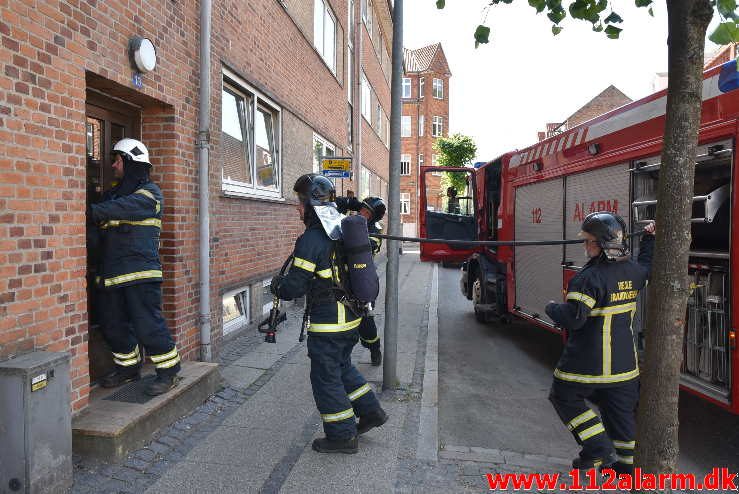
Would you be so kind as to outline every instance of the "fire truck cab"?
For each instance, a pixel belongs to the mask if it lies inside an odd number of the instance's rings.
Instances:
[[[508,153],[473,171],[468,189],[474,191],[475,238],[482,240],[576,240],[583,218],[591,212],[606,210],[623,216],[632,231],[639,231],[647,220],[655,219],[665,119],[666,90],[610,112],[522,150]],[[736,348],[734,322],[739,320],[739,276],[733,276],[739,256],[739,214],[735,214],[738,202],[736,145],[739,129],[739,86],[736,60],[704,73],[703,106],[694,189],[690,253],[688,271],[693,289],[687,307],[681,381],[683,388],[735,413],[739,413],[739,353]],[[513,317],[523,318],[547,330],[561,334],[543,311],[549,300],[562,300],[569,281],[587,261],[581,244],[472,248],[462,267],[461,291],[472,303],[477,321],[508,321]],[[643,348],[646,293],[641,293],[633,328],[637,348]],[[434,260],[444,260],[444,246],[437,244]],[[638,254],[638,240],[632,240],[631,252]]]

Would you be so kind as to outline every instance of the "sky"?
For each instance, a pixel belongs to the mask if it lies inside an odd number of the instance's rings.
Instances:
[[[452,75],[450,85],[450,132],[472,136],[478,147],[477,161],[488,161],[506,152],[536,143],[538,131],[543,131],[547,122],[561,122],[611,84],[635,100],[653,93],[654,74],[667,71],[667,14],[664,0],[654,3],[654,17],[650,17],[646,9],[635,7],[633,0],[611,0],[617,12],[624,20],[620,40],[610,40],[602,33],[593,32],[589,23],[567,17],[562,23],[564,30],[557,36],[552,36],[551,23],[544,13],[539,14],[524,0],[493,6],[487,15],[487,25],[491,28],[490,43],[475,49],[473,34],[477,25],[481,23],[485,0],[447,0],[445,9],[437,10],[434,0],[404,0],[404,46],[410,50],[441,41]],[[707,50],[716,47],[707,41]]]

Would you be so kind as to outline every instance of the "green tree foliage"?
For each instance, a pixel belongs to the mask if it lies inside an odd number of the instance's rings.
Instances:
[[[562,0],[528,0],[528,4],[535,9],[537,14],[544,12],[552,23],[552,32],[555,36],[563,30],[562,21],[569,15],[573,18],[591,23],[593,31],[601,32],[611,39],[618,39],[622,30],[619,26],[623,21],[620,15],[613,10],[612,2],[605,0],[571,0],[565,9]],[[711,0],[721,20],[721,22],[709,37],[712,42],[721,45],[739,41],[739,16],[737,12],[737,0]],[[476,28],[474,34],[475,46],[489,43],[491,29],[484,22]],[[654,0],[634,0],[636,6],[648,9],[649,14],[653,16],[652,5]],[[514,0],[490,0],[485,9],[485,19],[488,9],[499,4],[512,4]],[[442,0],[437,0],[435,5],[440,9],[444,9],[446,2]]]
[[[434,144],[434,148],[438,153],[438,165],[448,167],[457,167],[461,168],[471,165],[477,151],[477,146],[471,137],[460,134],[455,134],[446,138],[442,137],[436,140]],[[442,179],[442,187],[444,188],[451,186],[455,187],[460,194],[464,193],[467,185],[468,173],[445,173]]]

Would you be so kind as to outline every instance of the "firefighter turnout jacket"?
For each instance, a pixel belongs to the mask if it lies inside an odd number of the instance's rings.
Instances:
[[[290,300],[306,295],[308,299],[310,322],[307,332],[326,334],[350,332],[359,326],[361,319],[342,303],[338,301],[335,292],[332,272],[334,248],[333,242],[326,234],[317,217],[296,241],[292,266],[288,272],[273,289],[280,299]]]
[[[102,202],[91,205],[91,214],[99,229],[102,243],[101,276],[100,285],[106,288],[115,288],[147,282],[162,282],[162,270],[159,255],[159,248],[161,224],[162,194],[158,186],[152,182],[146,182],[129,195],[116,195],[116,188],[106,193]]]
[[[621,385],[640,376],[632,328],[633,318],[637,308],[637,299],[639,292],[646,284],[651,263],[654,236],[644,234],[642,239],[637,263],[629,258],[621,260],[608,260],[603,256],[591,259],[586,265],[569,283],[565,303],[549,303],[545,311],[555,323],[568,330],[568,340],[554,373],[554,378],[566,382],[603,387]]]

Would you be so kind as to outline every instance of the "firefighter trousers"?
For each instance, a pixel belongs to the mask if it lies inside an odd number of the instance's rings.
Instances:
[[[380,339],[377,333],[377,327],[373,316],[368,316],[363,318],[361,323],[358,329],[362,346],[371,349],[380,348]]]
[[[180,369],[180,358],[173,339],[161,313],[161,282],[136,284],[118,288],[100,290],[98,299],[101,329],[104,337],[113,352],[113,359],[119,372],[128,373],[137,371],[142,363],[142,348],[155,365],[157,374],[167,376],[175,375]]]
[[[328,440],[340,440],[352,438],[357,434],[355,417],[373,413],[380,409],[380,405],[374,393],[362,375],[351,362],[351,351],[359,339],[355,329],[347,332],[333,333],[309,333],[307,341],[308,355],[311,361],[310,377],[314,398],[322,419],[324,431]]]
[[[629,471],[633,465],[635,442],[635,420],[639,394],[639,380],[638,378],[613,387],[597,387],[554,380],[549,398],[562,421],[566,425],[582,448],[580,456],[587,459],[605,459],[611,457],[615,449],[617,463],[616,467],[621,471]],[[585,399],[597,405],[600,411],[600,418],[586,403]]]

